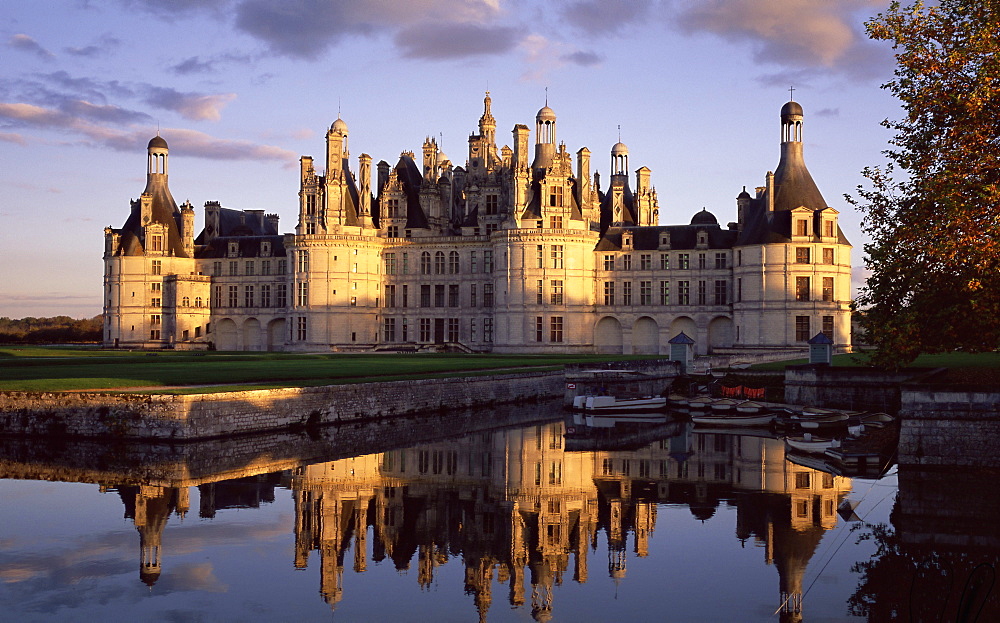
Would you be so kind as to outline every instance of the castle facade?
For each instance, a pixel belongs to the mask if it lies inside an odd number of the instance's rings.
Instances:
[[[798,348],[822,331],[840,351],[850,348],[850,245],[838,225],[838,212],[827,205],[805,165],[802,152],[803,110],[793,101],[782,107],[780,163],[753,195],[743,190],[736,199],[736,220],[724,226],[708,210],[697,211],[686,225],[660,225],[658,197],[647,166],[630,173],[628,148],[620,142],[611,148],[608,185],[603,191],[586,146],[572,156],[557,138],[557,115],[546,105],[536,114],[533,150],[529,150],[530,128],[519,123],[512,129],[512,146],[498,149],[489,93],[476,132],[470,135],[465,166],[455,166],[431,138],[424,142],[421,155],[403,151],[395,165],[380,161],[373,176],[371,156],[360,154],[356,174],[349,165],[348,125],[339,117],[327,131],[325,161],[302,156],[296,232],[279,234],[278,217],[260,210],[235,210],[207,201],[204,229],[196,235],[192,205],[177,206],[167,185],[169,149],[162,136],[148,142],[147,185],[121,229],[105,228],[104,343],[107,347],[309,351],[415,350],[437,348],[508,353],[559,352],[661,354],[681,331],[694,340],[696,353]]]

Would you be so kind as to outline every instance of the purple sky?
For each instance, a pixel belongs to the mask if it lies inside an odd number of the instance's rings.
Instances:
[[[778,162],[779,112],[792,84],[805,112],[805,159],[828,203],[840,211],[845,232],[855,246],[854,265],[862,265],[860,218],[842,197],[861,183],[860,169],[880,162],[889,134],[878,122],[901,116],[897,103],[878,86],[892,76],[892,50],[865,38],[863,22],[889,5],[886,0],[199,0],[50,0],[9,2],[0,13],[0,177],[3,259],[0,263],[0,316],[94,315],[101,312],[103,227],[123,225],[129,204],[144,188],[146,142],[159,130],[171,147],[170,187],[178,203],[188,199],[197,207],[200,230],[204,201],[219,201],[226,207],[279,213],[283,232],[295,226],[298,156],[322,156],[325,131],[340,112],[349,127],[353,167],[362,152],[392,163],[404,149],[418,152],[425,136],[437,136],[453,162],[464,164],[468,134],[476,130],[485,89],[491,90],[499,145],[508,144],[515,123],[530,125],[546,97],[558,116],[558,137],[572,153],[587,145],[595,167],[606,180],[610,148],[620,137],[630,148],[630,168],[651,167],[663,224],[686,222],[704,206],[725,222],[735,219],[735,198],[745,185],[752,190]]]

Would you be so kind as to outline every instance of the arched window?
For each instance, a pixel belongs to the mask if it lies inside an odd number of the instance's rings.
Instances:
[[[441,251],[437,251],[435,254],[435,271],[434,269],[435,274],[444,274],[445,270],[445,254]]]
[[[202,307],[202,297],[196,297],[195,300],[195,307]]]
[[[182,306],[185,307],[189,307],[190,305],[190,298],[186,296],[182,298]]]
[[[456,274],[460,273],[460,264],[459,253],[456,251],[451,251],[449,254],[449,265],[448,270],[449,274]]]
[[[421,253],[420,260],[420,270],[421,274],[430,274],[431,270],[431,266],[430,253],[425,251]]]

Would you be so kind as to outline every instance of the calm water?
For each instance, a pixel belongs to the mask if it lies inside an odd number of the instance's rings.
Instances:
[[[789,462],[782,440],[767,437],[694,431],[689,423],[631,428],[582,438],[552,404],[324,430],[312,435],[274,435],[181,447],[0,441],[0,619],[15,621],[88,620],[232,621],[263,620],[416,621],[607,621],[622,620],[729,621],[1000,620],[996,587],[998,490],[995,475],[918,472],[894,467],[883,479],[854,479]],[[845,499],[858,505],[848,522],[836,512]],[[478,421],[505,425],[490,430]]]

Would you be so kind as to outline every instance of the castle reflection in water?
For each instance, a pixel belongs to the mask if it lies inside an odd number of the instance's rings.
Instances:
[[[836,527],[838,505],[850,488],[850,479],[786,462],[783,442],[772,438],[693,432],[690,424],[675,424],[671,436],[639,447],[572,451],[566,448],[565,424],[557,422],[523,428],[472,434],[463,438],[302,466],[274,473],[199,485],[200,515],[209,518],[221,507],[253,507],[273,499],[276,486],[291,489],[295,503],[295,567],[320,566],[321,597],[333,608],[342,598],[345,566],[363,574],[369,562],[391,561],[398,570],[415,570],[415,580],[424,587],[432,584],[438,566],[457,558],[465,568],[465,588],[483,619],[494,600],[494,579],[507,587],[506,601],[516,607],[529,603],[535,620],[549,620],[555,607],[553,589],[568,579],[585,584],[591,573],[607,573],[617,581],[626,578],[629,558],[647,556],[660,504],[687,506],[697,519],[709,519],[721,504],[736,507],[736,539],[759,546],[767,563],[775,565],[780,577],[776,605],[782,607],[783,620],[800,620],[803,573],[825,531]],[[151,586],[160,575],[164,544],[162,534],[171,512],[183,516],[190,507],[187,487],[115,486],[140,534],[141,579]],[[605,539],[609,558],[596,564],[587,557]]]

